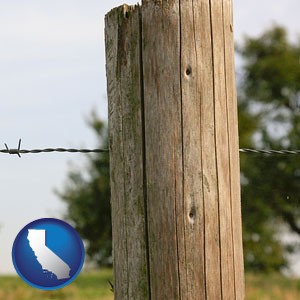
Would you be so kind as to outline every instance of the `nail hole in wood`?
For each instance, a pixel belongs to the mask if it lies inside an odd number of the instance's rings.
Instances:
[[[191,66],[188,66],[186,69],[186,75],[189,76],[192,74],[192,70]]]

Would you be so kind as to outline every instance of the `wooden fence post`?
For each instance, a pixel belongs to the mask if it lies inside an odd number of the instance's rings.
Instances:
[[[244,300],[244,283],[240,197],[238,127],[234,69],[232,6],[231,0],[144,0],[142,6],[121,6],[108,13],[105,20],[107,79],[109,108],[110,152],[113,236],[114,279],[115,300],[205,299]]]

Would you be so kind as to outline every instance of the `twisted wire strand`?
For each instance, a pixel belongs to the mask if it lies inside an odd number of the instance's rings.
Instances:
[[[30,154],[46,153],[57,152],[64,153],[62,152],[75,153],[107,153],[110,151],[107,149],[85,149],[65,148],[47,148],[43,149],[33,149],[29,150],[25,149],[0,149],[0,153],[9,154]],[[276,150],[272,149],[268,150],[262,149],[255,149],[243,148],[238,150],[242,153],[256,154],[277,155],[298,155],[300,154],[300,150]]]
[[[86,149],[64,148],[56,148],[34,149],[30,150],[24,149],[20,149],[21,145],[21,139],[19,139],[18,148],[16,149],[12,149],[7,146],[7,144],[4,144],[6,148],[1,150],[0,149],[0,153],[3,153],[17,155],[21,158],[21,154],[26,154],[33,153],[31,154],[44,153],[58,152],[79,153],[107,153],[110,151],[107,149]],[[298,155],[300,154],[300,150],[281,150],[267,149],[269,150],[263,149],[255,149],[243,148],[238,150],[242,153],[258,154],[275,155]]]
[[[277,150],[271,149],[267,150],[263,149],[253,149],[243,148],[238,150],[242,153],[259,154],[276,155],[298,155],[300,154],[300,150]]]
[[[24,149],[17,150],[19,149],[4,149],[0,150],[0,153],[15,154],[26,154],[31,153],[35,154],[40,153],[61,152],[80,153],[106,153],[109,151],[106,149],[78,149],[68,148],[70,149],[62,148],[46,148],[44,149],[34,149],[30,150]]]

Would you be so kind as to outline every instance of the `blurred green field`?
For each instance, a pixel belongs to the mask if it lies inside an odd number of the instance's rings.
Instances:
[[[62,289],[55,291],[42,291],[32,288],[22,281],[20,278],[11,276],[4,276],[0,277],[0,300],[86,300],[113,300],[113,295],[110,290],[110,286],[107,280],[112,280],[112,271],[108,269],[100,270],[102,271],[84,273],[80,274],[76,280],[68,286]],[[296,300],[300,299],[300,279],[295,279],[287,278],[277,274],[268,275],[246,274],[246,300]]]
[[[300,299],[300,279],[294,279],[285,277],[279,274],[270,274],[266,275],[256,274],[246,274],[246,300],[296,300]]]
[[[61,289],[54,291],[42,291],[31,287],[24,282],[19,277],[13,276],[0,276],[0,300],[86,300],[84,299],[93,300],[113,300],[113,294],[110,290],[109,280],[112,280],[112,270],[107,269],[103,269],[100,271],[87,273],[83,272],[69,285]]]

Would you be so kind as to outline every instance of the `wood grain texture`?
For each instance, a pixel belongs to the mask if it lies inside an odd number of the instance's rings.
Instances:
[[[144,0],[141,7],[122,6],[109,13],[106,18],[106,42],[109,109],[112,204],[115,284],[115,299],[124,299],[239,300],[244,299],[244,289],[240,194],[237,110],[233,57],[232,6],[231,0]]]
[[[180,73],[180,55],[179,8],[178,3],[162,6],[158,3],[147,2],[142,8],[144,92],[145,114],[146,169],[147,175],[147,195],[148,217],[151,293],[151,299],[180,299],[179,262],[181,258],[179,252],[183,254],[183,247],[178,240],[182,235],[178,236],[177,219],[182,224],[182,182],[182,151]],[[182,233],[182,226],[179,227]]]
[[[228,112],[226,93],[227,95],[227,88],[225,78],[224,44],[223,25],[223,9],[222,0],[215,0],[211,2],[212,43],[213,47],[213,62],[214,84],[215,110],[216,145],[217,158],[218,182],[219,204],[220,230],[221,269],[222,293],[222,299],[226,300],[235,299],[235,282],[234,271],[232,226],[231,203],[231,189],[230,176],[229,159],[228,122],[227,116]]]
[[[185,267],[187,271],[188,288],[186,292],[187,299],[221,299],[220,276],[220,259],[218,201],[217,192],[215,188],[217,181],[215,157],[214,122],[214,109],[211,42],[210,17],[209,5],[205,2],[194,2],[192,6],[190,1],[181,1],[181,60],[183,127],[184,189],[184,202],[186,209],[184,213],[186,222],[185,238],[187,263]],[[194,251],[199,251],[196,256]]]
[[[118,11],[114,10],[106,19],[106,62],[107,66],[106,70],[108,81],[107,87],[109,103],[109,126],[110,174],[111,195],[112,217],[113,247],[113,252],[114,266],[119,272],[114,279],[114,287],[116,299],[126,298],[128,282],[127,277],[124,276],[128,271],[126,242],[118,236],[126,236],[126,209],[124,201],[124,172],[118,170],[119,166],[123,165],[124,155],[122,132],[122,122],[119,121],[123,113],[117,74],[117,62],[116,58],[118,49],[118,44],[115,36],[118,31]],[[113,146],[118,144],[118,147]]]
[[[240,167],[238,131],[238,118],[236,89],[234,61],[234,43],[233,20],[232,0],[223,0],[224,22],[223,20],[225,51],[224,55],[225,57],[225,76],[227,88],[228,123],[229,129],[230,164],[231,200],[232,218],[234,221],[232,225],[233,229],[234,266],[235,276],[235,285],[236,299],[244,299],[245,295],[243,254],[242,233],[241,203],[240,194]]]
[[[182,39],[182,48],[186,47],[195,49],[196,61],[195,70],[194,75],[197,94],[190,94],[188,98],[196,98],[200,106],[200,127],[198,133],[201,144],[201,156],[194,156],[194,163],[195,169],[191,172],[196,172],[201,169],[203,196],[204,222],[201,227],[204,228],[205,258],[205,285],[206,299],[221,299],[220,268],[220,248],[219,225],[218,195],[217,184],[216,154],[215,131],[214,100],[212,48],[210,8],[208,1],[200,1],[194,2],[192,6],[186,0],[186,6],[190,13],[189,19],[194,23],[187,27],[186,19],[182,18],[182,31],[188,31],[194,34],[195,45],[191,46],[186,45],[186,40]],[[202,157],[202,166],[196,164],[195,157]]]
[[[111,188],[112,192],[111,199],[112,206],[113,232],[114,280],[115,299],[147,299],[148,293],[147,241],[143,177],[143,150],[141,102],[140,33],[140,26],[139,7],[130,7],[125,5],[116,9],[106,16],[106,52],[109,105]]]

